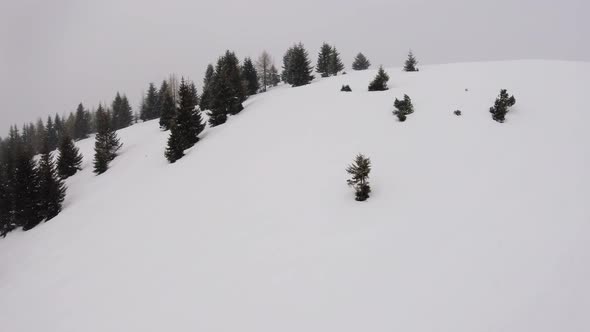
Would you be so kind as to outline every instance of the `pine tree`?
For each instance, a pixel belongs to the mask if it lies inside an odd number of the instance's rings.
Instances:
[[[365,70],[369,68],[371,64],[370,65],[370,61],[361,53],[358,53],[353,62],[352,67],[353,70]]]
[[[7,233],[11,231],[12,229],[10,214],[9,186],[8,175],[8,163],[6,159],[10,157],[6,155],[7,149],[7,143],[3,141],[0,141],[0,237],[5,237]]]
[[[89,126],[89,120],[86,112],[81,102],[77,108],[75,115],[74,130],[74,140],[78,140],[87,138],[90,131]]]
[[[336,76],[339,72],[344,70],[344,66],[340,58],[340,57],[339,53],[335,47],[332,47],[331,49],[328,68],[329,74],[332,75]]]
[[[168,144],[165,153],[166,158],[172,163],[184,156],[184,151],[197,143],[199,139],[198,135],[204,130],[205,126],[200,111],[196,106],[194,95],[191,90],[189,83],[182,79],[179,90],[179,105],[176,118],[172,122],[170,135],[168,140]]]
[[[62,135],[66,134],[65,133],[65,130],[64,125],[60,116],[58,115],[60,114],[56,114],[54,120],[54,125],[57,135],[57,141],[59,142],[61,139]]]
[[[370,186],[368,180],[371,169],[371,164],[370,159],[359,153],[356,157],[353,164],[349,165],[346,171],[353,177],[347,181],[348,185],[354,188],[356,193],[356,201],[364,201],[369,198],[369,195],[371,191]]]
[[[38,173],[35,161],[33,159],[33,152],[28,150],[27,146],[22,146],[18,149],[14,174],[13,210],[15,225],[24,229],[22,230],[28,230],[34,227],[41,221],[38,214],[39,208],[39,192]]]
[[[490,108],[490,113],[492,113],[492,118],[496,121],[502,123],[505,121],[505,116],[509,110],[509,107],[515,106],[516,101],[514,96],[509,96],[506,89],[502,89],[499,95],[495,101],[494,106]]]
[[[148,91],[143,103],[140,113],[140,119],[144,121],[148,121],[160,117],[161,111],[159,105],[159,96],[155,86],[153,83],[149,83]]]
[[[83,158],[78,149],[75,145],[72,139],[68,135],[64,135],[61,140],[59,146],[59,154],[57,158],[57,171],[59,175],[63,180],[75,174],[77,171],[82,169],[81,166],[82,160]]]
[[[308,54],[304,47],[302,43],[300,43],[293,46],[290,56],[288,60],[288,72],[287,76],[289,77],[290,83],[293,87],[296,87],[308,84],[313,80],[314,76],[311,74],[313,70],[309,59]]]
[[[168,89],[166,81],[164,81],[160,89],[159,94],[160,107],[161,111],[161,115],[159,124],[161,129],[166,130],[170,129],[172,122],[176,115],[176,107],[174,104],[174,100]]]
[[[257,93],[260,88],[258,74],[251,59],[248,57],[246,57],[242,66],[242,76],[246,83],[246,95],[253,95]]]
[[[122,146],[115,132],[111,126],[111,120],[108,112],[103,109],[101,104],[97,111],[97,131],[95,145],[94,168],[94,172],[97,174],[101,174],[107,171],[110,162],[117,156],[117,152]]]
[[[49,147],[47,139],[46,139],[42,150],[38,168],[38,198],[39,202],[38,219],[47,221],[58,215],[61,211],[63,201],[65,197],[66,189],[62,179],[58,176]]]
[[[404,122],[406,119],[407,115],[412,114],[414,111],[413,105],[409,96],[405,94],[403,100],[399,100],[396,98],[394,102],[394,106],[396,109],[393,113],[398,116],[398,118],[400,122]]]
[[[216,126],[225,123],[228,115],[234,115],[240,112],[243,108],[242,103],[245,99],[245,95],[239,67],[239,62],[233,52],[226,51],[225,55],[219,58],[211,84],[209,88],[210,96],[210,101],[209,122],[212,126]]]
[[[58,140],[58,135],[55,126],[51,117],[48,117],[47,122],[46,129],[48,145],[49,145],[49,149],[52,151],[56,149],[59,141]]]
[[[324,42],[321,48],[319,53],[316,67],[316,71],[321,74],[321,77],[327,77],[331,75],[330,68],[332,52],[332,47],[328,44]]]
[[[117,130],[130,126],[132,122],[133,116],[132,109],[125,94],[121,96],[117,91],[116,96],[112,103],[112,129]]]
[[[284,56],[283,57],[283,68],[281,76],[282,81],[288,84],[292,84],[291,69],[291,61],[293,53],[293,47],[290,47],[286,52]]]
[[[416,67],[418,63],[418,62],[414,56],[412,51],[410,49],[408,56],[408,58],[405,63],[404,67],[404,71],[409,72],[413,72],[418,71],[418,68]]]
[[[278,85],[280,83],[281,79],[277,69],[274,65],[271,65],[270,69],[269,70],[269,76],[270,76],[269,80],[269,84],[273,86],[274,87]]]
[[[369,91],[383,91],[388,90],[387,83],[389,79],[389,78],[388,74],[384,71],[383,67],[380,67],[377,75],[373,81],[370,84],[368,88]]]
[[[210,88],[213,81],[213,77],[215,73],[215,69],[214,69],[213,65],[209,64],[207,67],[204,79],[203,80],[203,91],[201,97],[200,105],[202,110],[208,110],[210,109],[211,97]]]

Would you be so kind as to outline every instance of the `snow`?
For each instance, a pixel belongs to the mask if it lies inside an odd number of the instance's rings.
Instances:
[[[453,331],[575,332],[590,331],[590,137],[587,98],[590,81],[590,63],[531,60],[422,66],[419,73],[404,73],[398,68],[388,69],[390,91],[367,93],[366,88],[376,69],[319,80],[300,88],[279,87],[248,99],[245,110],[222,126],[206,129],[200,142],[175,164],[167,164],[163,154],[168,133],[160,132],[155,120],[118,131],[124,146],[108,172],[98,177],[91,174],[93,139],[77,142],[84,156],[84,170],[67,181],[68,195],[61,215],[29,232],[13,232],[0,241],[0,319],[2,331],[285,331]],[[359,151],[372,159],[372,197],[366,202],[355,202],[353,190],[347,186],[345,168]],[[504,124],[494,123],[488,110],[502,87],[518,100]],[[392,114],[394,97],[411,96],[416,111],[403,124]],[[349,84],[354,92],[339,92],[342,84]]]

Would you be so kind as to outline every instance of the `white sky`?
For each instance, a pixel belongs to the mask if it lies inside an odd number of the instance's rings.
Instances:
[[[0,134],[5,135],[10,124],[34,121],[40,116],[73,111],[79,102],[91,108],[101,101],[110,102],[117,91],[126,92],[136,111],[140,96],[151,80],[158,83],[170,73],[187,76],[200,85],[207,64],[214,61],[226,49],[233,49],[241,59],[246,56],[256,57],[264,48],[274,56],[278,69],[284,50],[294,42],[303,41],[315,63],[318,48],[324,40],[337,46],[348,69],[355,54],[362,51],[374,65],[400,66],[411,47],[422,64],[535,58],[590,61],[590,19],[590,1],[586,0],[446,0],[413,0],[397,1],[359,0],[355,1],[319,0],[274,1],[266,0],[205,0],[169,0],[165,1],[117,0],[86,1],[80,0],[0,0]]]

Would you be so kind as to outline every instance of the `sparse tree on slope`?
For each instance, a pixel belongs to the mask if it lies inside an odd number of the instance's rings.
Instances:
[[[410,49],[408,56],[408,58],[405,63],[404,67],[404,71],[409,72],[419,71],[418,70],[417,66],[418,62],[414,56],[412,51]]]
[[[39,220],[47,221],[58,215],[61,210],[63,201],[65,197],[66,189],[62,179],[58,176],[49,147],[48,142],[46,141],[42,150],[38,168],[39,198]]]
[[[370,159],[359,153],[356,157],[353,164],[349,165],[346,171],[353,177],[347,181],[348,185],[354,188],[356,193],[356,201],[364,201],[369,198],[369,195],[371,191],[370,186],[368,180],[371,169],[371,164]]]
[[[109,115],[100,104],[97,113],[97,131],[95,145],[94,168],[94,172],[97,174],[101,174],[107,171],[110,162],[115,159],[118,151],[122,146],[115,132],[111,126],[111,120]]]
[[[397,116],[400,122],[404,122],[406,120],[406,116],[413,113],[414,111],[413,105],[409,96],[405,94],[403,100],[399,100],[396,98],[394,102],[394,105],[396,109],[393,113]]]
[[[256,68],[259,75],[259,82],[263,92],[265,92],[268,86],[272,85],[271,80],[271,76],[270,69],[272,65],[272,59],[269,54],[264,50],[259,57],[256,62]]]
[[[281,79],[277,69],[274,65],[271,65],[269,72],[269,76],[270,76],[269,80],[269,84],[273,86],[274,87],[278,85],[280,83]]]
[[[358,53],[353,62],[352,67],[353,70],[364,70],[368,69],[371,65],[369,61],[362,53]]]
[[[502,89],[499,96],[495,101],[494,106],[490,108],[490,113],[492,113],[492,116],[495,121],[502,123],[505,121],[505,117],[510,107],[514,106],[516,101],[514,96],[509,96],[506,89]]]
[[[389,78],[388,74],[384,71],[383,67],[380,67],[376,77],[375,78],[370,84],[368,88],[369,91],[384,91],[388,89],[387,84]]]
[[[72,140],[68,135],[64,135],[61,140],[59,147],[59,154],[57,158],[57,171],[61,178],[65,179],[75,174],[79,170],[81,170],[82,156]]]

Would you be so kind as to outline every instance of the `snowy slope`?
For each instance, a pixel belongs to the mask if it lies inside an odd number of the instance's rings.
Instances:
[[[590,331],[590,114],[587,103],[590,81],[590,64],[548,61],[516,61],[423,66],[419,73],[403,73],[397,68],[390,69],[390,91],[368,93],[366,87],[377,71],[372,70],[321,80],[300,88],[280,87],[247,100],[245,110],[225,125],[204,131],[203,139],[179,162],[170,166],[162,155],[168,133],[159,132],[156,120],[119,131],[124,148],[107,173],[97,177],[91,173],[92,139],[78,142],[85,157],[83,172],[68,180],[68,196],[63,214],[29,232],[14,232],[0,242],[0,331],[257,331],[373,331],[515,331]],[[373,160],[372,197],[365,203],[354,202],[354,192],[346,184],[345,166],[361,151]],[[505,88],[518,99],[503,125],[493,121],[488,111],[500,89]],[[411,96],[416,110],[403,124],[392,115],[394,97]],[[353,93],[339,93],[341,84],[350,84]],[[461,118],[451,113],[461,108]]]

